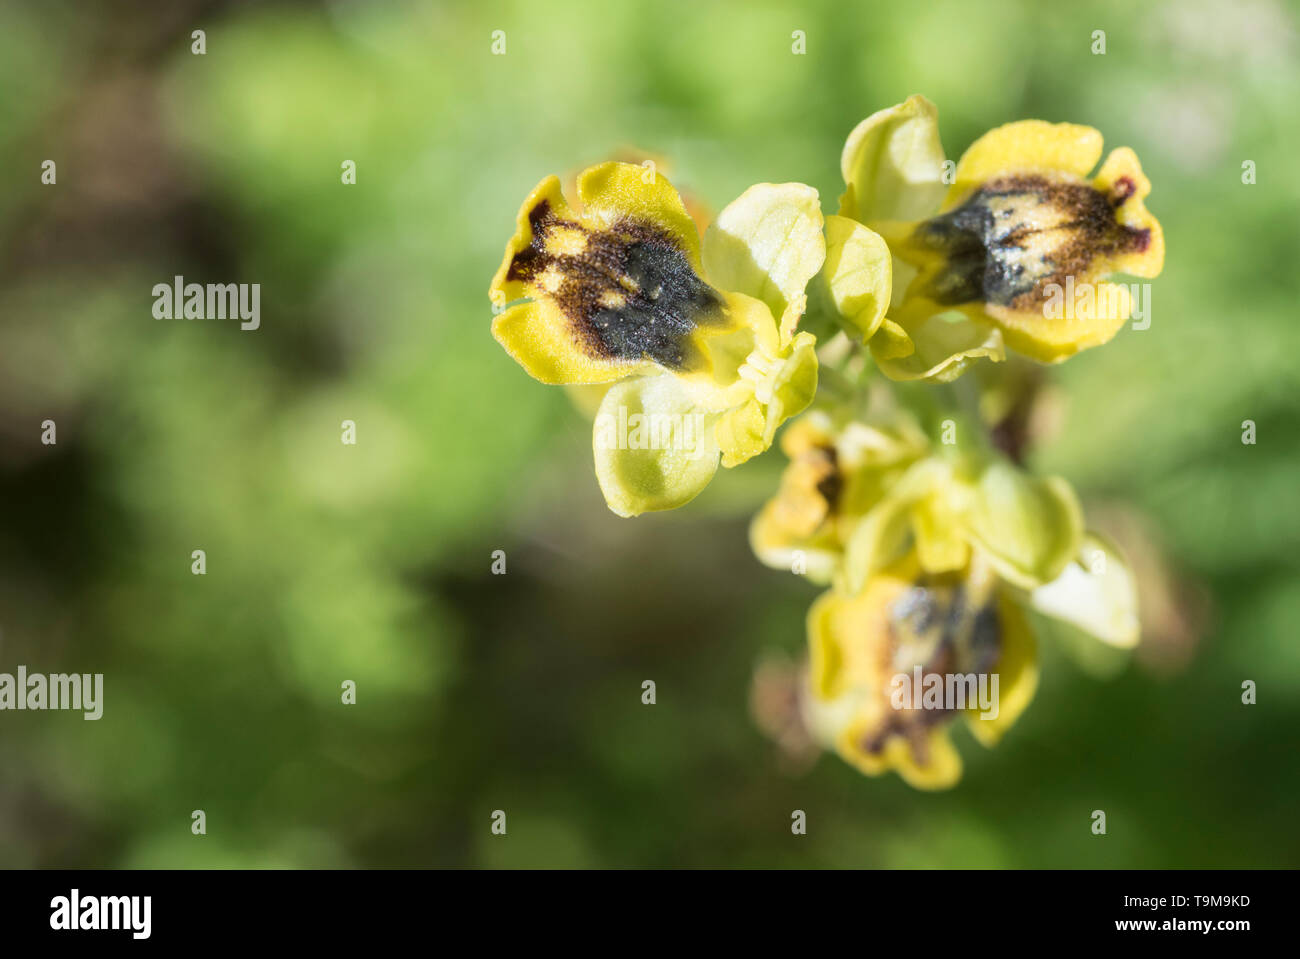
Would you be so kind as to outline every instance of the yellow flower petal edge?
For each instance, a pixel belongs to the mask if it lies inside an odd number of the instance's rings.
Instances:
[[[534,378],[547,385],[594,385],[607,383],[652,370],[654,366],[652,362],[603,359],[581,349],[574,339],[567,317],[548,301],[533,301],[512,306],[493,320],[492,333],[508,354]]]
[[[1068,308],[1075,315],[1063,318],[1045,317],[1042,312],[989,306],[982,310],[973,311],[997,324],[1002,331],[1007,344],[1016,352],[1044,363],[1060,363],[1077,353],[1109,342],[1132,316],[1133,302],[1129,289],[1123,285],[1102,281],[1085,283],[1075,288],[1089,291],[1077,308]],[[1064,296],[1071,287],[1068,276],[1062,286],[1060,313],[1067,313]],[[1044,309],[1051,314],[1057,311],[1050,300]]]
[[[811,495],[803,498],[801,503],[791,502],[792,496],[770,499],[754,517],[749,528],[749,544],[754,553],[767,567],[800,573],[816,584],[825,585],[830,582],[840,558],[841,548],[832,524],[827,522],[828,516],[826,502],[822,497]],[[805,506],[802,512],[798,511],[799,504]]]
[[[1001,739],[1029,705],[1037,691],[1039,676],[1036,639],[1023,612],[1009,596],[1001,595],[996,599],[1001,632],[1000,654],[995,666],[999,679],[997,713],[992,716],[983,715],[977,710],[967,710],[966,722],[974,737],[986,747],[992,747]]]
[[[756,368],[758,360],[752,355],[741,375],[753,380],[754,395],[745,405],[731,409],[719,419],[716,429],[717,442],[722,452],[722,464],[730,469],[771,447],[777,428],[790,417],[803,411],[811,402],[816,392],[818,371],[814,337],[800,332],[782,357],[772,358],[765,368]]]
[[[984,552],[1002,577],[1017,586],[1033,589],[1056,578],[1077,555],[1083,536],[1082,510],[1071,486],[1059,477],[1035,477],[1000,459],[989,464],[978,477],[966,520],[966,530],[971,542]]]
[[[956,483],[951,466],[945,461],[931,457],[911,464],[857,523],[846,543],[843,562],[836,580],[837,587],[851,596],[865,589],[870,580],[908,555],[914,544],[914,514],[918,505],[944,488]]]
[[[706,233],[703,242],[703,263],[710,280],[720,288],[747,294],[765,302],[778,321],[783,338],[790,338],[804,310],[805,290],[810,279],[821,269],[826,253],[819,196],[815,189],[800,183],[762,184],[752,186],[720,212]]]
[[[836,587],[852,595],[864,589],[873,577],[905,555],[911,543],[913,498],[892,492],[862,518],[846,545],[843,564],[836,581]]]
[[[701,492],[715,474],[720,456],[709,415],[699,411],[687,389],[671,373],[637,378],[615,384],[605,395],[593,425],[593,450],[597,479],[611,511],[627,518],[647,512],[674,509],[688,502]]]
[[[912,325],[887,321],[885,327],[870,342],[870,348],[878,367],[892,379],[900,381],[921,380],[936,383],[950,382],[960,376],[973,361],[983,358],[999,363],[1005,359],[1004,334],[993,325],[966,317],[947,316],[936,313]]]
[[[816,296],[829,305],[840,325],[863,342],[870,341],[885,320],[892,292],[892,259],[887,245],[883,238],[860,223],[843,216],[833,215],[825,218],[826,240],[825,266],[813,281]]]
[[[967,499],[965,485],[945,484],[919,500],[912,511],[912,532],[919,562],[923,569],[931,573],[945,573],[961,570],[968,564],[970,557],[970,546],[963,536],[963,513]]]
[[[699,235],[694,221],[681,198],[665,176],[643,166],[611,161],[589,168],[579,175],[577,185],[584,216],[594,220],[608,230],[628,221],[656,227],[684,254],[690,266],[698,275],[701,271]]]
[[[1114,271],[1151,279],[1162,272],[1165,254],[1163,231],[1158,221],[1145,207],[1145,200],[1151,190],[1151,183],[1144,173],[1136,153],[1129,147],[1120,147],[1111,152],[1093,180],[1093,188],[1108,196],[1116,207],[1116,219],[1125,227],[1137,234],[1148,236],[1148,242],[1144,247],[1118,251],[1110,257],[1110,266]]]
[[[957,163],[954,182],[939,210],[944,212],[958,205],[985,182],[1012,173],[1065,174],[1081,180],[1096,166],[1101,156],[1103,140],[1100,132],[1091,127],[1066,123],[1055,124],[1038,120],[1026,120],[1006,124],[984,134],[969,147]]]
[[[878,220],[904,220],[929,215],[937,206],[947,190],[942,181],[944,153],[939,140],[937,110],[924,96],[914,95],[903,103],[877,112],[863,120],[848,136],[841,157],[841,171],[847,188],[840,199],[839,214],[869,225]]]
[[[877,753],[863,749],[862,743],[874,727],[870,719],[861,719],[844,730],[835,746],[844,759],[864,774],[874,776],[892,770],[913,788],[930,791],[950,789],[960,781],[963,771],[962,761],[945,728],[934,728],[921,733],[912,743],[896,737],[886,740]]]
[[[1134,574],[1115,545],[1097,533],[1089,532],[1083,538],[1078,554],[1055,579],[1034,589],[1030,595],[1030,605],[1039,613],[1065,623],[1108,645],[1121,649],[1130,649],[1137,645],[1140,635],[1137,586]]]

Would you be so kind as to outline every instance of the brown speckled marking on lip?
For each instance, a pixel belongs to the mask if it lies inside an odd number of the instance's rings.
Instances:
[[[1017,310],[1037,310],[1050,293],[1044,289],[1050,284],[1064,286],[1066,277],[1086,278],[1093,261],[1099,257],[1148,249],[1151,231],[1127,227],[1118,222],[1114,213],[1137,189],[1131,178],[1120,178],[1109,196],[1087,184],[1019,174],[993,180],[980,187],[960,206],[919,225],[912,238],[919,247],[944,254],[948,265],[931,281],[926,292],[935,302],[948,306],[980,301]],[[1033,241],[1059,231],[1061,235],[1055,245],[1034,255],[1027,247]]]
[[[544,274],[553,273],[560,278],[556,290],[532,289],[532,295],[549,297],[570,320],[579,339],[590,354],[604,359],[637,361],[647,357],[669,369],[680,370],[691,365],[694,353],[687,337],[701,324],[716,322],[721,318],[722,297],[696,274],[684,254],[667,233],[652,225],[624,220],[603,231],[592,230],[577,221],[561,219],[544,200],[528,214],[533,236],[529,246],[515,254],[506,278],[536,285]],[[581,253],[558,252],[547,245],[558,228],[586,238]]]
[[[986,673],[997,664],[1001,651],[1001,626],[993,596],[976,606],[962,582],[952,583],[951,577],[924,577],[895,600],[888,611],[888,640],[881,653],[885,669],[909,674],[914,665],[922,665],[923,675],[958,673]],[[915,761],[924,767],[929,762],[927,735],[930,729],[950,719],[955,709],[927,709],[915,707],[901,710],[891,709],[883,722],[863,737],[861,747],[871,755],[880,755],[890,738],[901,735],[909,744]]]

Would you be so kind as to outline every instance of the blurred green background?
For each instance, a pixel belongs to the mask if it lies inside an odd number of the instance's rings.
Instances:
[[[104,719],[49,712],[0,713],[0,866],[1295,866],[1300,704],[1297,305],[1297,6],[1278,2],[1048,4],[1007,0],[912,3],[217,3],[0,4],[0,416],[0,670],[104,672]],[[781,454],[726,472],[687,510],[624,522],[604,509],[590,465],[590,426],[563,392],[533,383],[490,338],[487,286],[527,190],[632,146],[664,157],[674,182],[717,210],[755,181],[805,180],[835,211],[842,140],[861,118],[918,91],[936,101],[950,158],[989,127],[1026,116],[1091,124],[1141,156],[1170,253],[1153,295],[1152,325],[1059,368],[1059,429],[1034,462],[1074,480],[1093,512],[1150,554],[1152,641],[1118,673],[1104,678],[1050,642],[1037,699],[996,751],[958,734],[967,776],[948,794],[918,794],[895,778],[865,779],[831,756],[796,771],[755,724],[748,701],[755,664],[764,654],[800,655],[812,585],[760,566],[746,547],[747,518],[775,488]],[[151,287],[178,273],[195,282],[260,282],[262,327],[153,319]],[[791,809],[808,812],[809,835],[791,836]],[[190,575],[191,550],[207,550],[207,576]],[[1091,835],[1091,810],[1108,812],[1108,836]],[[40,445],[42,420],[57,421],[58,446]],[[206,810],[208,835],[190,835],[191,810]],[[1258,682],[1258,706],[1240,704],[1242,680]],[[490,834],[492,810],[508,812],[508,836]],[[358,705],[340,705],[342,680],[358,683]],[[342,420],[357,422],[358,445],[341,445]],[[57,161],[57,185],[39,184],[44,159]],[[495,549],[507,551],[508,575],[490,575]],[[341,161],[356,161],[357,185],[340,184]],[[206,55],[191,54],[191,30],[206,30]],[[641,705],[643,680],[657,682],[657,705]],[[1242,161],[1256,162],[1258,184],[1242,185]],[[807,55],[792,55],[792,31],[805,30]],[[1240,442],[1245,419],[1257,423],[1258,444]],[[491,54],[493,30],[505,31],[506,55]]]

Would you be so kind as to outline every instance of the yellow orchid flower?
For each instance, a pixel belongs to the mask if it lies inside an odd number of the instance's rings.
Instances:
[[[893,770],[916,789],[944,789],[956,784],[962,773],[962,761],[949,736],[950,724],[963,717],[973,735],[987,747],[1000,739],[1032,700],[1038,681],[1036,643],[1027,620],[1018,604],[1001,587],[990,567],[976,559],[968,568],[944,574],[927,574],[913,554],[874,575],[858,595],[833,589],[816,600],[808,615],[809,663],[807,692],[802,701],[805,723],[812,736],[868,776]]]
[[[876,505],[907,468],[928,452],[929,442],[914,420],[900,411],[855,419],[845,412],[814,409],[795,420],[783,432],[780,445],[790,462],[784,472],[778,494],[764,505],[750,525],[750,543],[759,560],[770,567],[798,572],[819,583],[829,583],[842,557],[844,548],[860,519]]]
[[[918,549],[908,550],[888,565],[874,571],[856,592],[837,585],[814,601],[807,618],[809,665],[799,702],[803,728],[811,738],[870,776],[894,770],[915,788],[940,789],[954,785],[961,776],[962,762],[947,733],[952,720],[960,716],[980,743],[992,747],[1021,714],[1035,694],[1038,674],[1033,615],[1045,616],[1118,650],[1131,649],[1139,640],[1135,577],[1112,545],[1091,532],[1082,537],[1080,548],[1054,580],[1029,591],[1001,577],[989,555],[978,549],[967,551],[964,564],[939,572],[927,568]]]
[[[1006,347],[1042,362],[1057,363],[1079,351],[1107,342],[1132,315],[1135,303],[1127,286],[1106,280],[1117,272],[1150,279],[1160,273],[1164,257],[1163,232],[1143,202],[1152,188],[1131,148],[1115,149],[1092,177],[1102,153],[1102,134],[1090,127],[1030,120],[1003,125],[980,137],[951,169],[946,183],[935,106],[915,95],[903,103],[868,117],[849,136],[840,162],[847,189],[841,198],[840,216],[868,226],[883,238],[893,255],[894,280],[888,317],[862,332],[883,371],[894,379],[952,380],[975,358],[1003,359]],[[878,270],[874,256],[865,262]]]
[[[758,184],[717,215],[702,241],[678,193],[660,173],[642,166],[613,162],[589,168],[577,178],[578,210],[568,205],[556,176],[544,179],[525,201],[489,294],[501,312],[493,321],[493,335],[527,372],[546,384],[611,384],[596,413],[592,439],[597,477],[610,509],[623,516],[678,507],[700,493],[721,464],[732,468],[771,446],[779,424],[808,405],[816,391],[817,367],[813,335],[795,330],[805,305],[804,287],[825,260],[818,192],[801,184]]]
[[[658,170],[671,180],[674,179],[671,160],[661,155],[630,144],[615,150],[612,158],[618,162],[636,165],[646,170]],[[609,388],[609,383],[591,384],[566,384],[564,388],[577,411],[585,417],[594,418],[599,411],[600,404]],[[713,220],[714,212],[704,200],[692,191],[678,185],[678,192],[684,207],[702,235]],[[573,170],[564,180],[564,189],[568,195],[577,195],[577,182],[582,170]]]

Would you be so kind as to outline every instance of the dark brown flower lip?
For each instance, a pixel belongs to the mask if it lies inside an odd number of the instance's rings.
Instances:
[[[918,248],[943,254],[948,262],[927,284],[926,295],[945,307],[980,302],[1016,310],[1034,310],[1048,297],[1048,285],[1064,286],[1067,277],[1087,278],[1097,259],[1127,252],[1144,252],[1151,243],[1150,230],[1127,227],[1117,221],[1116,212],[1137,190],[1131,178],[1121,177],[1108,195],[1088,184],[1036,175],[1013,175],[986,182],[955,209],[919,224],[912,238]],[[1026,256],[1028,242],[1044,232],[1060,233],[1060,241],[1037,256]],[[1053,216],[1050,225],[1040,226],[1034,214],[1045,210]]]
[[[685,254],[667,233],[652,225],[623,218],[605,230],[594,230],[577,221],[562,219],[544,199],[529,212],[532,241],[512,259],[506,278],[537,287],[543,274],[552,271],[560,277],[557,289],[535,293],[550,298],[571,322],[577,337],[589,354],[602,359],[633,361],[649,359],[668,369],[678,371],[691,367],[696,355],[688,337],[701,325],[719,321],[722,310],[722,296],[698,276]],[[581,252],[556,251],[548,242],[560,227],[586,240]]]
[[[888,640],[882,651],[887,666],[909,670],[920,664],[924,675],[946,675],[950,673],[989,673],[1001,658],[1002,628],[994,596],[976,597],[960,582],[948,577],[923,577],[891,603],[887,618]],[[928,761],[927,731],[952,718],[955,708],[925,709],[916,707],[889,711],[879,725],[863,735],[860,745],[870,755],[879,755],[892,737],[901,736],[908,742],[915,761],[924,766]],[[897,657],[906,644],[913,649],[900,662]]]

